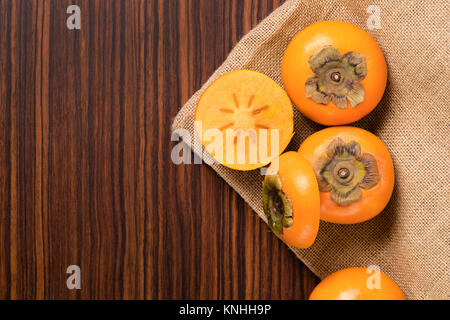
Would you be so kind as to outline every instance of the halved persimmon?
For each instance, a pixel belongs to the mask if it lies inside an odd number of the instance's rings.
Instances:
[[[310,295],[310,300],[405,300],[405,296],[400,288],[390,277],[378,270],[374,270],[369,268],[354,267],[356,268],[349,268],[338,271],[328,276],[319,283]]]
[[[262,167],[268,164],[286,148],[293,135],[293,107],[287,94],[277,83],[264,74],[249,70],[238,70],[226,74],[217,79],[208,87],[199,100],[195,114],[195,127],[202,143],[211,155],[220,163],[229,168],[246,171]]]
[[[319,229],[320,217],[320,203],[319,190],[314,172],[308,161],[305,160],[299,153],[291,151],[283,154],[271,164],[267,172],[263,185],[263,207],[270,229],[282,240],[287,244],[296,248],[308,248],[313,244]]]
[[[290,97],[298,109],[306,116],[312,120],[324,125],[338,125],[347,124],[358,120],[372,111],[380,101],[384,93],[387,80],[387,66],[383,53],[373,38],[364,30],[350,23],[339,21],[325,21],[315,23],[302,30],[290,43],[283,57],[281,70],[283,83]]]
[[[307,159],[314,169],[320,190],[321,208],[321,219],[328,222],[347,224],[358,223],[371,219],[380,213],[388,203],[392,194],[394,186],[394,166],[389,151],[380,139],[368,131],[354,127],[330,127],[315,133],[306,139],[301,145],[298,152]]]

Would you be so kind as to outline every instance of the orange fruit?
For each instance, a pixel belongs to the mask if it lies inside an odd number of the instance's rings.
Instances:
[[[313,167],[319,184],[321,204],[321,219],[328,222],[347,224],[358,223],[371,219],[380,213],[388,203],[392,194],[394,186],[394,166],[389,151],[380,139],[371,133],[362,129],[354,127],[330,127],[315,133],[306,139],[301,145],[298,151]]]
[[[322,280],[313,291],[310,296],[309,300],[406,300],[405,295],[396,283],[385,274],[380,271],[378,275],[372,270],[364,268],[347,268],[334,273]]]
[[[265,166],[280,154],[287,146],[293,135],[293,110],[291,102],[285,91],[274,81],[264,74],[249,70],[238,70],[226,74],[217,79],[208,87],[199,100],[195,114],[195,125],[196,131],[202,143],[212,156],[220,163],[227,167],[238,170],[252,170]]]
[[[263,185],[263,206],[268,222],[270,228],[279,238],[287,244],[296,248],[309,248],[314,242],[318,232],[320,220],[320,202],[319,191],[314,171],[310,165],[299,153],[291,151],[283,154],[276,160],[272,163],[267,172]]]
[[[283,57],[281,70],[283,83],[288,94],[296,106],[305,116],[318,123],[329,126],[347,124],[358,120],[372,111],[380,101],[384,93],[387,80],[387,66],[383,53],[373,38],[364,30],[350,23],[339,21],[324,21],[315,23],[302,30],[290,43]]]

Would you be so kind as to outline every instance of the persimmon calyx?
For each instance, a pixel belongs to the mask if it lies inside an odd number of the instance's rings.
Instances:
[[[306,97],[311,99],[318,103],[327,104],[331,101],[339,108],[346,109],[348,100],[352,109],[365,100],[365,90],[360,81],[366,77],[367,73],[367,68],[364,56],[358,53],[352,52],[347,52],[342,57],[336,48],[330,46],[326,46],[311,57],[309,61],[310,66],[315,75],[308,78],[305,84],[306,90]]]
[[[263,192],[262,196],[263,202],[263,209],[268,220],[268,224],[270,228],[276,235],[283,235],[283,228],[288,228],[292,226],[293,222],[293,214],[291,202],[288,196],[281,190],[282,186],[280,178],[276,175],[268,175],[263,183]]]
[[[380,175],[377,166],[376,158],[371,153],[361,153],[361,147],[357,142],[353,141],[346,143],[340,138],[335,138],[326,149],[326,156],[322,156],[314,163],[314,169],[317,179],[320,192],[330,192],[330,198],[336,203],[341,206],[345,206],[359,200],[362,195],[361,189],[371,189],[380,181]]]

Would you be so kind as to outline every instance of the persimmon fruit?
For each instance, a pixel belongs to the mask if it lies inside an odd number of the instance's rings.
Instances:
[[[270,165],[263,183],[263,207],[270,228],[282,241],[291,246],[297,248],[308,248],[313,244],[318,232],[320,220],[320,202],[319,191],[315,175],[313,170],[309,163],[297,152],[291,151],[283,154]]]
[[[394,186],[394,167],[389,151],[380,139],[370,132],[359,128],[346,126],[348,127],[330,127],[317,132],[306,139],[301,145],[298,151],[311,165],[314,169],[320,190],[321,214],[321,219],[328,222],[344,224],[350,224],[364,222],[376,216],[383,210],[390,200]]]
[[[220,77],[209,86],[200,98],[195,113],[195,125],[196,131],[203,145],[218,162],[229,168],[245,171],[259,168],[268,164],[286,148],[293,135],[293,109],[292,104],[286,92],[274,81],[264,74],[249,70],[238,70],[226,74]],[[277,129],[278,138],[272,129]],[[239,148],[241,141],[245,148]],[[216,133],[208,137],[208,132]]]
[[[379,280],[371,281],[370,277],[377,276],[372,274],[372,270],[358,267],[356,268],[349,268],[338,271],[323,279],[315,288],[308,299],[313,300],[406,300],[405,296],[401,289],[392,279],[382,272],[379,273]]]
[[[318,123],[330,126],[347,124],[358,120],[372,111],[380,101],[384,93],[387,80],[387,66],[383,53],[374,39],[364,30],[350,23],[339,21],[324,21],[312,24],[298,33],[288,46],[283,57],[281,69],[282,79],[285,89],[295,105],[305,116]]]

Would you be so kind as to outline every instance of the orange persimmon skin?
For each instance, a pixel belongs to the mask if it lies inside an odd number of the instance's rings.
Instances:
[[[373,272],[367,272],[367,268],[347,268],[334,273],[327,277],[318,284],[311,294],[309,299],[312,300],[406,300],[405,295],[396,283],[386,275],[380,271],[380,288],[369,288],[367,282],[372,273]]]
[[[283,235],[277,236],[287,244],[296,248],[308,248],[313,244],[318,232],[320,220],[320,202],[319,191],[317,181],[313,170],[309,163],[300,155],[296,152],[292,151],[283,154],[269,167],[268,172],[273,172],[278,165],[278,175],[282,184],[282,190],[289,198],[291,202],[293,211],[293,225],[288,228],[283,228]]]
[[[362,193],[362,198],[346,206],[341,206],[334,202],[330,197],[330,192],[320,192],[321,208],[321,219],[328,222],[344,224],[352,224],[366,221],[376,216],[383,210],[390,200],[394,186],[394,166],[389,151],[380,139],[368,131],[359,128],[345,126],[347,127],[333,127],[327,128],[315,133],[306,139],[299,148],[298,152],[308,160],[313,167],[319,156],[324,155],[328,146],[335,138],[339,137],[346,142],[355,141],[360,144],[362,153],[370,153],[376,158],[380,179],[378,183],[370,189],[361,189]]]
[[[290,43],[283,57],[281,71],[283,84],[291,99],[299,110],[310,119],[321,124],[330,126],[347,124],[357,121],[372,111],[380,101],[384,93],[387,80],[387,66],[383,53],[373,38],[364,30],[350,23],[339,21],[323,21],[311,25],[301,31]],[[367,67],[367,75],[361,82],[365,89],[365,96],[364,101],[353,108],[339,109],[331,101],[326,105],[318,103],[305,96],[305,81],[314,74],[309,66],[309,58],[327,45],[333,46],[338,49],[341,55],[351,51],[364,55]]]

